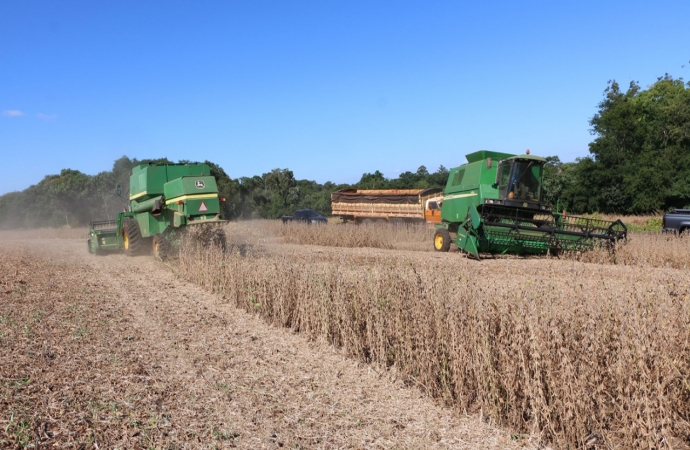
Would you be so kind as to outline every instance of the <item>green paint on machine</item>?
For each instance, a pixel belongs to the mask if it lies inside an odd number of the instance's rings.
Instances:
[[[482,150],[467,155],[468,164],[451,169],[445,189],[441,212],[442,223],[438,225],[434,240],[434,246],[437,251],[447,251],[449,246],[445,239],[451,239],[458,248],[478,258],[481,253],[554,254],[564,250],[579,250],[592,249],[596,244],[610,245],[627,237],[627,228],[620,220],[612,221],[562,215],[554,212],[542,200],[543,167],[546,162],[544,158],[527,154],[518,155]]]
[[[124,249],[129,256],[140,253],[147,248],[151,248],[156,256],[162,256],[162,252],[172,234],[190,225],[221,223],[220,204],[223,199],[219,198],[216,180],[210,173],[210,167],[206,164],[142,164],[133,168],[130,178],[130,186],[128,207],[113,220],[92,222],[89,232],[88,248],[91,253],[98,253],[103,251]],[[118,186],[118,196],[122,192]]]

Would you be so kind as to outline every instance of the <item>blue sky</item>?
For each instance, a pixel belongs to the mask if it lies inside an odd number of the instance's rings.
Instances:
[[[589,119],[594,115],[608,81],[615,78],[625,87],[632,79],[647,87],[664,73],[690,80],[690,1],[507,1],[503,2],[341,1],[84,1],[0,0],[0,193],[21,190],[66,167],[91,174],[110,169],[118,157],[210,160],[221,165],[232,178],[259,175],[275,168],[290,168],[298,179],[355,183],[363,173],[380,170],[389,178],[424,165],[431,171],[464,163],[464,155],[479,149],[558,156],[565,162],[588,154]]]

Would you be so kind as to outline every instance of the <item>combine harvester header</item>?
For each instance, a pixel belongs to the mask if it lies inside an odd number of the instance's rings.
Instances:
[[[459,248],[478,258],[480,253],[556,254],[565,250],[591,250],[598,242],[611,246],[616,242],[627,237],[627,229],[621,221],[610,221],[581,217],[569,216],[552,211],[550,206],[543,203],[543,168],[546,162],[544,158],[527,154],[516,155],[483,150],[466,155],[468,163],[451,170],[446,185],[441,212],[442,223],[438,225],[434,238],[434,248],[438,251],[448,251],[452,241]]]

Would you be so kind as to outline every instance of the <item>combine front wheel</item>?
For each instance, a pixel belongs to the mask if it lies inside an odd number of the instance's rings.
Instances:
[[[445,252],[449,251],[451,240],[450,235],[447,229],[442,228],[436,230],[434,237],[434,247],[435,251],[441,252]]]
[[[142,240],[140,230],[138,224],[135,220],[125,220],[123,227],[124,231],[123,236],[123,241],[125,252],[128,256],[134,256],[139,252],[141,248]]]

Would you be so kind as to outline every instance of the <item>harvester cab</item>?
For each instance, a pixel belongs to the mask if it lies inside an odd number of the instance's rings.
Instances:
[[[527,201],[533,205],[540,202],[541,196],[542,173],[543,169],[543,162],[538,160],[526,160],[514,158],[510,158],[499,162],[497,170],[496,183],[499,189],[499,197],[507,202],[510,200],[514,202]]]
[[[467,155],[468,163],[451,170],[445,190],[441,213],[442,223],[438,225],[434,238],[434,246],[437,251],[447,251],[452,241],[459,248],[478,258],[480,253],[505,253],[534,254],[557,253],[563,250],[582,250],[594,247],[597,242],[609,245],[627,237],[627,229],[620,220],[613,222],[588,218],[561,215],[551,211],[551,207],[543,202],[543,171],[546,159],[528,154],[516,155],[483,150]]]

